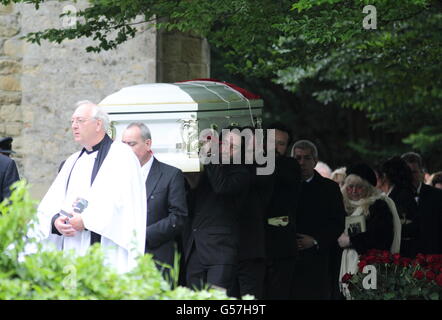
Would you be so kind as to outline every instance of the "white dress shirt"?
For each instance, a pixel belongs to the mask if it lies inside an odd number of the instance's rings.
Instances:
[[[144,181],[146,181],[148,176],[153,163],[154,157],[155,156],[151,156],[151,157],[148,162],[143,165],[141,169],[143,176]]]

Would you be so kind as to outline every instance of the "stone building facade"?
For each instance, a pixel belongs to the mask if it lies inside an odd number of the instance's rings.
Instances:
[[[18,165],[20,176],[28,180],[31,185],[31,195],[38,200],[44,195],[56,175],[60,163],[79,148],[73,141],[70,129],[70,118],[74,110],[75,103],[80,100],[89,100],[98,102],[108,95],[126,86],[144,83],[169,82],[208,77],[210,65],[209,48],[206,41],[197,37],[175,33],[160,32],[146,25],[140,25],[140,32],[135,38],[128,41],[115,50],[98,53],[87,53],[84,48],[93,41],[89,39],[71,40],[58,44],[42,42],[40,46],[26,42],[19,38],[26,34],[51,27],[59,28],[63,22],[59,17],[66,5],[78,6],[83,4],[53,1],[46,3],[37,11],[32,5],[18,4],[0,7],[0,137],[9,136],[14,137],[13,148],[16,152],[13,157]]]

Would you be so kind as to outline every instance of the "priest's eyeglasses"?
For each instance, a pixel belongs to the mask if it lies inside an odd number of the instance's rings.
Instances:
[[[71,125],[75,124],[82,125],[87,121],[95,118],[72,118],[70,121]]]

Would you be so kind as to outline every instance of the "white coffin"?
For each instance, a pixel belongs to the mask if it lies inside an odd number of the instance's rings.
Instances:
[[[263,104],[262,99],[241,89],[237,90],[222,82],[210,81],[188,81],[176,83],[158,83],[137,85],[124,88],[106,97],[99,104],[109,115],[111,122],[111,134],[113,139],[121,140],[122,134],[127,125],[135,121],[144,123],[150,128],[152,136],[152,149],[155,156],[158,160],[179,168],[184,172],[198,172],[202,169],[198,156],[198,136],[202,129],[215,128],[219,133],[221,129],[230,125],[237,125],[241,126],[252,125],[260,127]]]

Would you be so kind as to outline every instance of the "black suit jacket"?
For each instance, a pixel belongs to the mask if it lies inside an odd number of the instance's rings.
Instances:
[[[9,197],[11,193],[10,186],[15,182],[19,180],[18,170],[14,161],[8,157],[0,154],[0,203],[4,199]]]
[[[318,241],[319,247],[319,252],[325,253],[331,246],[335,245],[338,238],[345,229],[345,210],[343,204],[343,199],[342,194],[337,183],[329,179],[323,177],[315,171],[313,179],[309,182],[303,182],[301,186],[301,192],[297,216],[297,233],[306,234],[312,236]]]
[[[181,170],[169,165],[163,163],[154,158],[149,174],[146,180],[147,209],[146,252],[153,254],[154,260],[174,266],[174,256],[176,247],[175,243],[175,239],[180,236],[184,227],[188,214],[187,210],[186,195],[184,177]]]
[[[191,220],[186,230],[185,243],[186,261],[189,257],[192,249],[197,251],[200,262],[205,265],[233,264],[237,262],[238,254],[238,240],[239,234],[238,217],[240,213],[241,204],[244,199],[249,183],[249,171],[242,165],[209,164],[204,166],[204,170],[201,177],[198,185],[190,194],[191,209],[190,210]]]
[[[389,195],[389,196],[394,202],[396,206],[399,217],[401,220],[406,222],[402,224],[401,237],[401,246],[400,251],[401,255],[408,257],[412,257],[416,246],[416,242],[419,235],[419,224],[420,226],[417,203],[414,198],[414,192],[410,189],[395,186]]]
[[[389,196],[395,203],[400,220],[401,219],[405,218],[412,221],[416,220],[418,216],[418,211],[417,204],[414,197],[414,192],[410,189],[394,187]],[[407,229],[411,229],[408,226]],[[407,223],[410,224],[412,223]]]
[[[277,156],[275,163],[275,170],[273,174],[273,187],[271,191],[271,197],[269,205],[266,209],[266,238],[267,256],[270,258],[282,258],[295,257],[297,253],[296,238],[296,208],[298,204],[299,194],[300,190],[301,176],[299,164],[294,158],[282,156]],[[283,216],[288,216],[289,222],[286,226],[274,226],[268,224],[268,219],[274,217],[280,217]]]
[[[442,191],[436,188],[423,184],[422,185],[418,199],[419,230],[417,246],[414,253],[435,254],[442,254]]]
[[[239,260],[241,261],[249,259],[266,258],[266,214],[272,194],[273,187],[274,175],[257,175],[256,171],[258,166],[250,164],[247,168],[250,174],[250,187],[241,208],[239,218],[239,227],[240,231],[239,240]]]
[[[317,240],[319,248],[312,247],[298,252],[298,263],[295,269],[294,296],[295,299],[330,299],[337,289],[337,274],[339,273],[340,255],[341,251],[337,246],[337,240],[345,228],[345,212],[342,194],[337,183],[320,175],[315,170],[313,179],[309,182],[302,182],[301,187],[296,223],[297,233],[306,234],[311,236]]]

